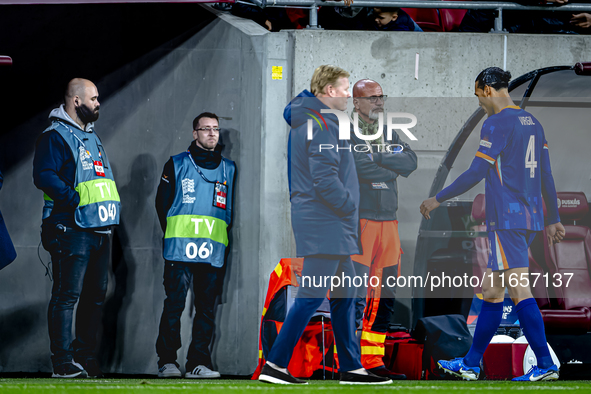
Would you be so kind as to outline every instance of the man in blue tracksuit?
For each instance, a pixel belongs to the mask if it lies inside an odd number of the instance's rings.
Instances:
[[[99,118],[98,88],[90,81],[76,78],[69,82],[64,99],[64,104],[50,113],[51,124],[38,139],[35,152],[33,174],[35,186],[44,192],[42,235],[43,246],[51,254],[54,282],[48,312],[49,333],[53,367],[53,378],[91,377],[101,377],[102,373],[95,357],[102,309],[107,287],[111,227],[119,223],[120,201],[110,164],[101,141],[94,131],[94,122]],[[75,339],[72,335],[73,313],[77,302]]]
[[[259,378],[263,382],[281,384],[306,384],[306,382],[293,377],[287,369],[294,348],[313,314],[322,303],[331,283],[316,287],[309,283],[319,283],[323,278],[347,276],[353,279],[355,272],[350,255],[359,253],[358,238],[358,222],[359,188],[354,160],[347,139],[338,139],[339,124],[336,115],[325,112],[331,110],[346,111],[349,94],[349,73],[339,67],[324,65],[315,70],[311,83],[311,92],[304,91],[289,105],[284,114],[291,127],[288,151],[291,210],[291,215],[298,256],[303,256],[302,281],[297,297],[268,356]],[[363,369],[360,360],[360,349],[355,337],[354,306],[355,289],[350,285],[339,287],[331,293],[331,319],[339,358],[340,384],[368,384],[391,383],[389,379],[376,376]]]

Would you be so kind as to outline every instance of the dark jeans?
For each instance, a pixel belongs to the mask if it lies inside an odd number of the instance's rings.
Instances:
[[[51,254],[53,277],[52,295],[48,309],[48,324],[53,367],[72,361],[73,357],[78,361],[96,357],[97,333],[101,323],[101,313],[108,282],[108,266],[110,250],[110,235],[75,229],[59,225],[43,226],[42,235],[43,246]],[[72,334],[73,312],[77,301],[78,305],[76,314],[75,341]]]
[[[316,278],[309,287],[299,286],[296,298],[272,347],[267,360],[281,367],[287,368],[291,359],[294,347],[299,340],[312,316],[324,300],[332,282],[328,281],[328,286],[320,285],[323,277],[344,275],[354,278],[355,272],[350,256],[339,256],[318,255],[305,257],[302,270],[302,277]],[[332,327],[337,348],[339,363],[341,371],[351,371],[362,367],[360,360],[360,347],[355,336],[354,307],[355,288],[351,286],[343,286],[331,292],[330,306]],[[313,282],[319,284],[320,286],[314,286]]]
[[[168,363],[172,363],[178,366],[177,360],[177,351],[181,348],[180,327],[180,319],[185,306],[188,290],[192,279],[193,285],[195,312],[192,330],[192,338],[187,357],[186,370],[190,371],[200,364],[212,369],[211,355],[209,347],[212,339],[214,328],[214,310],[216,298],[220,292],[223,275],[223,269],[214,267],[208,264],[198,263],[182,263],[165,261],[164,285],[167,298],[165,299],[156,346],[156,350],[159,357],[158,368]]]

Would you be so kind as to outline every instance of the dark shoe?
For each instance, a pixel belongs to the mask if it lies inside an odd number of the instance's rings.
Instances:
[[[292,376],[288,370],[287,374],[277,370],[269,365],[265,364],[263,368],[259,377],[259,381],[268,383],[279,384],[298,384],[307,385],[308,382],[298,379]]]
[[[103,378],[104,376],[103,372],[101,370],[97,360],[94,358],[88,358],[78,365],[81,365],[87,373],[89,378]]]
[[[405,380],[407,379],[406,375],[400,373],[396,373],[389,370],[384,366],[379,366],[381,367],[372,368],[368,370],[370,372],[378,376],[385,377],[389,378],[393,380]]]
[[[88,376],[86,371],[77,363],[70,362],[66,363],[54,367],[54,371],[51,378],[85,378]]]
[[[348,372],[340,372],[340,384],[353,385],[364,385],[385,384],[389,384],[393,382],[390,378],[378,376],[368,371],[368,374],[366,375]]]

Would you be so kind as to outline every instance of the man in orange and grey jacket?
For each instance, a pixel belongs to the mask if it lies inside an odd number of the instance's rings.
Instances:
[[[352,256],[357,276],[374,276],[382,279],[377,287],[363,286],[358,288],[356,307],[356,320],[358,328],[362,327],[361,340],[361,360],[364,367],[375,374],[396,379],[406,379],[405,375],[392,372],[386,368],[382,359],[385,353],[385,340],[394,307],[395,295],[395,287],[386,285],[386,277],[397,277],[400,271],[400,262],[401,252],[397,215],[398,201],[397,178],[401,176],[408,177],[417,167],[417,157],[408,144],[401,141],[397,133],[392,131],[392,141],[386,141],[386,127],[378,137],[379,119],[384,110],[384,96],[381,86],[375,81],[365,79],[357,82],[353,87],[354,109],[353,120],[358,122],[359,132],[364,135],[376,135],[376,139],[364,140],[355,135],[352,124],[351,142],[354,147],[354,158],[360,185],[360,229],[363,254]]]

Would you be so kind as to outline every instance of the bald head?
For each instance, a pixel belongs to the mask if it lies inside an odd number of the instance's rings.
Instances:
[[[94,83],[89,80],[80,78],[73,78],[68,84],[66,90],[64,99],[66,103],[70,100],[74,98],[75,96],[79,96],[83,101],[85,96],[87,88],[92,88],[96,89]]]
[[[380,113],[383,113],[384,101],[383,92],[381,86],[375,81],[368,79],[363,79],[357,82],[356,82],[353,88],[353,103],[356,111],[366,123],[373,124],[379,117]]]
[[[353,97],[371,97],[376,90],[382,91],[381,86],[375,81],[368,79],[363,79],[357,82],[356,82],[353,88]]]
[[[98,118],[100,105],[98,101],[98,90],[94,83],[86,79],[76,78],[70,81],[67,86],[64,97],[65,109],[68,114],[84,130],[88,123],[96,121]]]
[[[66,88],[64,98],[66,102],[70,99],[77,95],[79,96],[83,96],[84,92],[85,83],[87,80],[79,78],[75,78],[70,81],[69,82]]]

